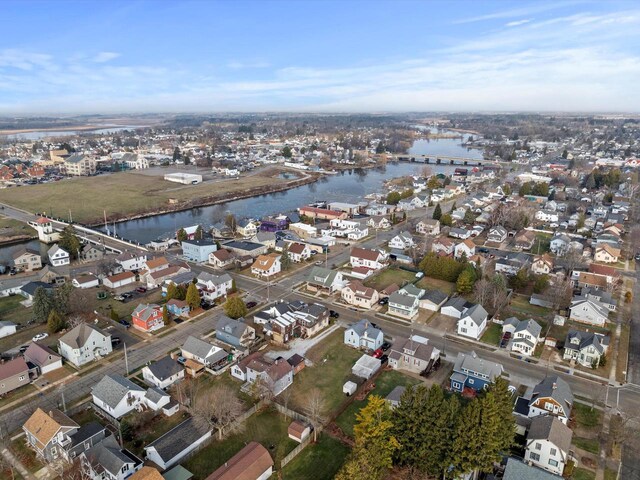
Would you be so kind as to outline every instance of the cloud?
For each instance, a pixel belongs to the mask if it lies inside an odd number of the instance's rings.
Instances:
[[[505,27],[513,27],[526,24],[527,23],[531,22],[531,19],[524,19],[522,20],[514,21],[506,23]]]
[[[93,59],[93,62],[98,63],[105,63],[110,61],[116,58],[120,57],[120,54],[115,52],[111,52],[105,51],[106,52],[101,52],[96,55]]]
[[[500,19],[504,19],[516,17],[524,17],[532,15],[551,11],[583,3],[583,1],[575,0],[567,0],[569,1],[549,2],[543,2],[535,3],[531,5],[507,10],[503,10],[481,15],[459,19],[451,23],[455,24],[463,24],[480,22]]]
[[[242,62],[240,61],[232,61],[227,64],[228,68],[236,70],[245,69],[260,69],[267,68],[271,66],[271,64],[265,61]]]

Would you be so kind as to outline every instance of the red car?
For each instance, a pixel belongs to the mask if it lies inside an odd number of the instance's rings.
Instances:
[[[383,353],[383,350],[381,349],[376,349],[372,354],[372,355],[374,358],[378,358],[382,357]]]

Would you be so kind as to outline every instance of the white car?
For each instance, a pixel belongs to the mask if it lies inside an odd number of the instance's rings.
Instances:
[[[32,338],[33,343],[34,342],[37,342],[42,340],[48,337],[49,336],[48,333],[41,333],[36,335]]]

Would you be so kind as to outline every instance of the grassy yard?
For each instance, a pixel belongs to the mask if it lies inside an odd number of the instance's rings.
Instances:
[[[280,169],[272,168],[255,175],[218,182],[213,186],[210,182],[197,185],[183,185],[165,181],[162,175],[150,175],[139,172],[121,172],[105,175],[68,179],[62,181],[19,188],[8,188],[0,191],[0,201],[33,212],[46,212],[55,216],[67,216],[70,209],[75,221],[83,223],[101,222],[104,209],[109,219],[121,218],[130,215],[156,211],[160,209],[169,207],[169,199],[176,199],[179,205],[186,206],[199,199],[220,200],[230,196],[260,191],[275,185],[286,185],[288,181],[277,177]],[[175,171],[167,168],[166,174]]]
[[[502,326],[498,324],[491,322],[489,326],[486,330],[482,336],[480,340],[485,343],[492,345],[499,345],[502,335]]]
[[[576,447],[591,453],[595,454],[599,454],[600,446],[598,439],[591,439],[579,437],[573,437],[573,443]]]
[[[20,295],[11,295],[9,296],[0,298],[0,318],[4,321],[12,321],[17,324],[25,324],[30,318],[30,310],[24,307],[19,303],[26,299]]]
[[[393,370],[385,371],[375,380],[376,387],[370,392],[383,398],[385,397],[397,386],[410,386],[419,383],[417,379],[405,375],[400,372]],[[353,428],[355,424],[357,413],[367,404],[367,399],[361,401],[355,400],[336,418],[336,422],[346,435],[353,437]]]
[[[550,251],[550,243],[552,236],[547,234],[541,233],[537,233],[534,242],[532,249],[531,247],[531,252],[535,252],[536,256],[537,254],[541,255]]]
[[[25,437],[22,436],[12,441],[9,447],[14,454],[21,462],[30,473],[35,473],[44,467],[44,465],[37,457],[35,451],[27,446]]]
[[[228,460],[245,446],[249,441],[255,441],[260,443],[269,450],[275,462],[275,469],[279,468],[279,461],[296,447],[298,443],[288,438],[287,430],[291,420],[271,409],[268,409],[253,415],[245,422],[243,430],[225,438],[221,441],[216,439],[185,462],[182,465],[194,474],[195,479],[204,479]]]
[[[180,411],[169,417],[162,414],[152,417],[149,412],[141,414],[137,413],[132,413],[126,416],[122,420],[122,424],[128,424],[133,426],[133,440],[129,441],[125,441],[125,447],[141,458],[144,456],[144,446],[152,442],[185,420],[190,417],[185,411]]]
[[[541,318],[549,318],[551,310],[547,308],[534,305],[530,305],[528,297],[520,295],[513,295],[510,303],[509,308],[516,314],[527,316],[531,316]]]
[[[308,446],[293,460],[282,469],[282,480],[332,480],[344,462],[349,452],[349,447],[326,434],[322,434],[317,443]]]
[[[364,282],[366,286],[371,287],[379,291],[394,283],[401,287],[415,280],[415,273],[395,268],[388,268],[368,279]]]
[[[291,408],[303,412],[305,408],[305,401],[308,396],[308,392],[314,388],[319,389],[326,402],[326,414],[333,412],[346,400],[341,388],[350,376],[352,367],[362,353],[343,344],[344,333],[342,329],[338,329],[321,342],[309,350],[306,355],[315,365],[311,367],[307,367],[297,374],[291,387],[292,391]]]
[[[4,217],[0,217],[0,239],[10,239],[16,237],[37,237],[37,231],[25,223],[20,221]]]
[[[455,292],[456,288],[455,284],[444,280],[436,279],[428,277],[423,277],[417,284],[418,288],[429,289],[433,289],[438,290],[449,295]]]
[[[617,356],[618,360],[616,364],[616,380],[620,382],[626,382],[626,374],[629,352],[630,328],[628,324],[623,324],[621,328],[620,338],[619,339]]]
[[[587,470],[583,468],[576,468],[573,473],[572,480],[595,480],[596,476],[594,472]]]
[[[591,406],[581,403],[575,401],[572,412],[578,425],[586,429],[598,428],[602,425],[603,419],[603,412],[599,410],[590,408]]]
[[[25,397],[36,392],[37,390],[32,384],[28,384],[19,388],[8,393],[1,398],[0,399],[0,408]]]

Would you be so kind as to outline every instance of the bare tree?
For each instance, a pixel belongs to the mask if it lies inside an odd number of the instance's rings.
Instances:
[[[321,391],[314,387],[308,394],[304,411],[311,422],[314,429],[314,442],[317,442],[317,430],[326,420],[326,402]]]
[[[188,408],[195,405],[198,394],[199,386],[199,382],[192,378],[185,378],[184,380],[175,384],[174,389],[175,395],[179,403]]]
[[[97,265],[97,275],[107,276],[111,275],[116,269],[119,266],[113,257],[105,256]]]
[[[18,476],[18,472],[16,464],[5,457],[4,455],[0,454],[0,474],[4,475],[9,474],[11,480],[15,480]],[[9,434],[3,435],[0,439],[0,452],[9,447],[11,440]],[[12,452],[18,463],[21,459],[16,452]],[[2,431],[5,432],[4,428]]]
[[[484,306],[488,304],[495,286],[486,278],[482,278],[475,283],[474,290],[474,300],[478,303]]]
[[[193,409],[194,415],[206,422],[213,429],[218,429],[220,440],[224,433],[224,429],[228,426],[243,413],[243,407],[242,403],[234,391],[230,387],[223,385],[212,389],[198,396]]]
[[[293,392],[293,390],[294,389],[288,388],[281,392],[278,396],[278,398],[285,409],[289,409],[289,404],[291,400]]]
[[[81,315],[73,314],[75,315],[70,315],[67,319],[67,329],[71,329],[81,324],[87,323],[86,322],[86,318]]]
[[[561,281],[557,281],[552,285],[547,288],[544,295],[546,300],[550,302],[554,311],[557,311],[565,308],[569,306],[571,300],[573,289],[571,282],[567,277]]]

